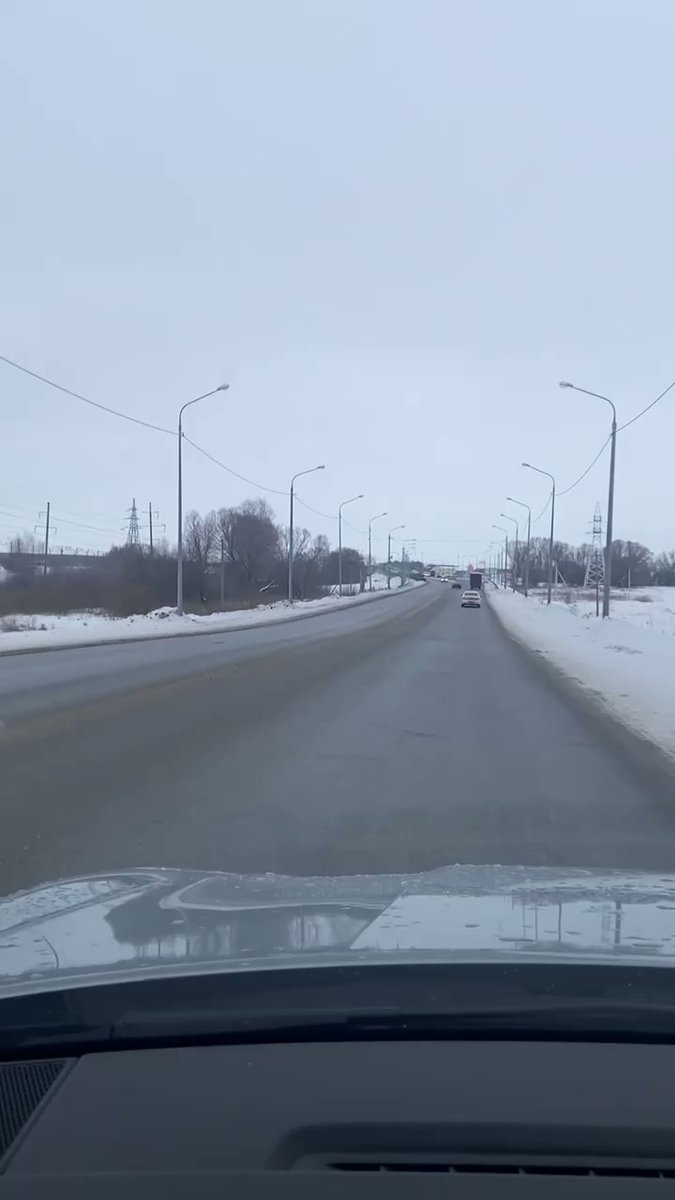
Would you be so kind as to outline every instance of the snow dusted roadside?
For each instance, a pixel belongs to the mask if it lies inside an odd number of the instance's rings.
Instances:
[[[292,606],[285,601],[244,609],[202,615],[188,614],[179,617],[175,609],[167,607],[148,613],[118,619],[94,612],[82,612],[60,615],[17,616],[4,619],[6,624],[14,624],[19,627],[0,634],[0,655],[22,651],[71,647],[115,642],[223,632],[288,621],[382,599],[398,594],[401,588],[390,591],[380,589],[342,598],[332,595],[309,601],[296,601]],[[406,591],[424,584],[409,581],[405,586]]]
[[[611,715],[642,737],[656,744],[675,761],[675,596],[671,589],[652,589],[652,603],[637,600],[617,601],[614,608],[615,615],[604,621],[595,617],[594,606],[583,601],[577,604],[554,603],[548,608],[537,595],[526,599],[520,594],[489,589],[489,604],[506,630],[519,641],[560,669]],[[668,600],[656,595],[659,591],[668,592]]]

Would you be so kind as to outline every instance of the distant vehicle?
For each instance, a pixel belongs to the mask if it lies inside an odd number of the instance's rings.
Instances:
[[[482,572],[478,571],[472,571],[469,575],[470,588],[473,590],[480,590],[482,586]]]
[[[481,608],[481,602],[480,593],[475,590],[468,590],[463,593],[461,600],[461,607],[466,607]]]
[[[411,571],[409,576],[411,580],[418,581],[424,581],[425,577],[424,573],[416,570]]]
[[[452,588],[455,589],[459,590],[463,587],[462,586],[461,582],[458,580],[454,580],[452,583]]]

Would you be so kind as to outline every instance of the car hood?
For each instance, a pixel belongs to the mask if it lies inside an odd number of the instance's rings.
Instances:
[[[0,994],[73,986],[75,981],[102,982],[164,972],[255,969],[336,962],[486,958],[544,957],[582,961],[619,959],[675,965],[675,876],[535,868],[449,866],[419,874],[303,878],[272,875],[252,876],[173,869],[139,869],[54,882],[0,901]]]

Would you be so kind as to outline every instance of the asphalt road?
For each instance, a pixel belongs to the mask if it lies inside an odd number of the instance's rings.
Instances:
[[[203,637],[40,653],[0,659],[0,893],[7,893],[48,879],[133,866],[180,866],[240,871],[308,874],[415,871],[453,862],[672,869],[675,862],[675,785],[620,738],[575,705],[501,629],[489,609],[460,610],[458,593],[432,583],[424,588],[306,621]]]

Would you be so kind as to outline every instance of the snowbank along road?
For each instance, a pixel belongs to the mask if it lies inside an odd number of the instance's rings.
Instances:
[[[563,673],[596,704],[640,738],[650,742],[675,763],[675,588],[644,588],[636,595],[613,591],[610,621],[596,618],[594,601],[574,592],[569,593],[569,602],[554,602],[547,607],[542,596],[536,594],[527,599],[509,591],[490,591],[490,600],[501,622],[512,635]]]
[[[457,591],[434,582],[387,602],[364,605],[301,622],[203,637],[32,654],[3,660],[0,675],[0,771],[3,835],[0,851],[0,892],[5,893],[49,878],[138,865],[179,865],[208,869],[309,874],[417,870],[453,862],[672,869],[675,841],[675,790],[671,777],[633,758],[620,739],[573,704],[505,634],[490,609],[461,610]]]

